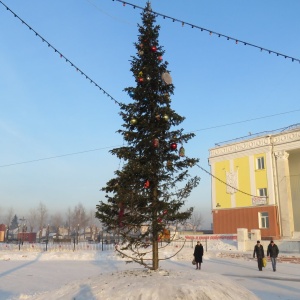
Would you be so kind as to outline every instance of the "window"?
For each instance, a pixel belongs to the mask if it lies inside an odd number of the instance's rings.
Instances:
[[[261,157],[257,158],[257,168],[258,170],[265,169],[264,157]]]
[[[267,195],[267,188],[259,188],[258,191],[258,196],[262,197],[266,197]]]
[[[268,212],[260,212],[259,215],[259,228],[269,228],[269,219]]]

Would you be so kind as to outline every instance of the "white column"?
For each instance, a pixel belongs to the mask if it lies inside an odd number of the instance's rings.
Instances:
[[[237,172],[234,168],[234,162],[232,158],[230,161],[230,171],[233,177],[235,178],[232,183],[232,186],[237,188],[238,187],[238,183],[237,181],[238,177],[238,173]],[[234,188],[231,193],[231,208],[235,208],[236,206],[236,199],[235,194],[236,196],[236,191]]]
[[[294,228],[294,224],[292,204],[291,190],[290,181],[290,176],[288,160],[289,154],[285,151],[280,151],[273,153],[275,154],[277,171],[278,188],[279,200],[279,210],[281,221],[281,229],[282,237],[289,238],[293,237]]]

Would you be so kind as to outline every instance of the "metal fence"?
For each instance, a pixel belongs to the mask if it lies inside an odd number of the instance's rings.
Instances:
[[[102,251],[112,250],[115,248],[115,244],[95,243],[91,244],[87,242],[71,243],[26,243],[22,243],[15,244],[9,243],[0,243],[0,251],[6,251],[4,250],[15,251],[29,251],[33,252],[38,251],[38,252],[49,251],[55,252],[64,251],[79,251],[83,250]]]
[[[104,242],[96,243],[81,242],[77,243],[55,243],[51,242],[45,243],[30,243],[26,242],[22,243],[0,243],[0,251],[25,251],[38,252],[49,251],[54,252],[65,251],[80,251],[84,250],[97,251],[101,251],[114,250],[116,243],[106,243]],[[207,238],[203,240],[186,240],[188,241],[181,240],[171,241],[170,246],[181,248],[181,247],[188,248],[192,248],[196,245],[197,241],[201,242],[206,252],[207,250],[207,242],[208,244]],[[162,246],[166,246],[167,242],[160,242],[159,245]]]

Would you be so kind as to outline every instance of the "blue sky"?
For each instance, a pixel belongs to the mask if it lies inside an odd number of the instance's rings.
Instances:
[[[3,215],[10,206],[20,215],[42,202],[52,211],[64,211],[80,202],[88,208],[93,208],[104,196],[99,190],[111,177],[122,162],[107,152],[112,147],[122,145],[122,137],[115,133],[121,126],[122,120],[118,114],[119,107],[55,52],[0,4],[0,205]],[[182,126],[187,132],[195,131],[196,137],[185,147],[187,155],[200,158],[200,164],[208,170],[208,150],[217,143],[253,133],[285,127],[299,122],[300,111],[299,96],[299,63],[212,35],[189,26],[158,17],[157,22],[161,27],[159,40],[165,51],[164,60],[168,61],[175,88],[172,105],[178,114],[187,117]],[[130,71],[130,56],[135,55],[134,43],[137,39],[141,11],[112,0],[39,1],[5,0],[6,5],[114,98],[122,102],[131,101],[123,89],[134,84],[134,79]],[[300,1],[255,0],[251,1],[151,0],[154,11],[296,58],[300,59],[299,18]],[[200,175],[202,180],[187,202],[187,206],[195,206],[203,215],[208,225],[211,219],[210,177],[196,167],[191,173]],[[100,150],[23,164],[14,164],[24,162],[94,149]],[[146,1],[133,0],[128,2],[144,7]],[[256,118],[261,118],[250,122],[238,122]],[[237,123],[229,126],[220,126],[228,123]],[[277,115],[267,118],[259,117]]]

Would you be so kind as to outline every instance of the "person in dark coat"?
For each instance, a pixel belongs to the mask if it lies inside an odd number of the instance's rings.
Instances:
[[[253,257],[254,259],[256,254],[258,265],[259,272],[260,271],[262,271],[263,263],[262,261],[264,257],[264,250],[262,245],[261,245],[259,240],[258,239],[256,246],[255,244],[253,255]]]
[[[275,244],[273,240],[272,239],[269,245],[268,244],[267,252],[267,256],[270,257],[272,265],[273,270],[275,273],[276,269],[276,260],[278,256],[279,252],[278,246]]]
[[[198,240],[196,247],[195,245],[194,253],[194,255],[193,253],[196,263],[196,269],[199,269],[200,271],[201,267],[202,259],[204,251],[203,248],[202,244]]]

